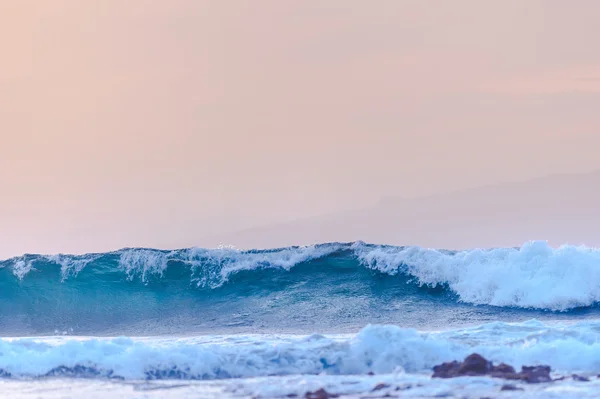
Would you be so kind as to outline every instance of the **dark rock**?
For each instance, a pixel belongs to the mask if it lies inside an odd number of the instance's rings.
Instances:
[[[459,366],[456,372],[460,375],[465,376],[471,375],[470,376],[484,375],[490,372],[492,368],[492,363],[480,355],[478,354],[470,354]]]
[[[62,365],[52,369],[45,374],[45,376],[50,377],[63,377],[86,378],[93,378],[101,376],[104,376],[101,371],[97,370],[96,368],[79,365],[75,365],[74,367],[69,367]]]
[[[502,363],[497,366],[492,365],[491,370],[488,375],[495,378],[500,378],[517,380],[521,378],[520,377],[513,367],[504,363]]]
[[[2,369],[0,369],[0,378],[7,378],[11,377],[11,373],[8,372]]]
[[[529,383],[539,383],[548,382],[552,381],[550,374],[551,368],[548,366],[535,366],[531,367],[527,366],[523,366],[520,373],[523,377],[522,379]]]
[[[504,373],[515,373],[515,369],[511,366],[504,363],[502,363],[497,366],[493,366],[493,372]]]
[[[550,373],[551,370],[549,366],[535,366],[531,367],[523,366],[521,372],[517,373],[512,366],[502,363],[497,366],[478,354],[472,354],[466,358],[463,362],[453,361],[434,366],[433,371],[434,371],[433,378],[451,378],[465,376],[486,376],[514,380],[522,380],[531,383],[551,382]]]
[[[456,361],[451,362],[446,362],[439,365],[433,367],[434,375],[433,373],[433,378],[451,378],[459,376],[458,371],[460,367],[461,363]]]
[[[387,388],[391,387],[390,386],[390,385],[383,383],[379,383],[372,389],[372,393],[373,392]]]
[[[340,395],[328,393],[325,389],[321,388],[320,389],[314,392],[307,392],[305,396],[306,399],[323,399],[336,398]]]
[[[589,378],[582,376],[580,376],[576,374],[575,373],[572,377],[574,381],[585,382],[589,382],[590,380]]]
[[[514,385],[508,384],[506,384],[501,387],[501,391],[523,391],[523,388],[518,387]]]

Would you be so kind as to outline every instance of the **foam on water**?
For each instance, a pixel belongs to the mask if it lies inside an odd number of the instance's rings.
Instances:
[[[463,303],[560,311],[596,305],[600,300],[600,250],[586,247],[564,246],[555,249],[543,242],[527,242],[520,248],[481,249],[452,251],[410,247],[376,246],[359,242],[352,244],[328,244],[267,250],[239,250],[232,248],[207,249],[195,248],[172,251],[149,249],[127,249],[104,254],[39,256],[27,255],[0,262],[0,268],[7,266],[18,280],[25,280],[33,271],[42,272],[50,265],[60,265],[61,281],[77,278],[83,271],[93,269],[98,265],[123,274],[129,281],[138,280],[147,283],[161,279],[169,269],[189,270],[189,282],[193,287],[214,289],[223,286],[234,276],[243,272],[257,273],[272,270],[288,270],[317,261],[342,261],[392,276],[399,275],[412,277],[418,285],[434,287],[439,286],[450,288]]]
[[[446,285],[459,296],[462,301],[473,304],[557,310],[562,311],[578,307],[595,305],[600,299],[600,250],[583,247],[565,246],[555,249],[543,242],[527,242],[520,248],[507,248],[483,250],[479,249],[464,251],[444,251],[414,247],[367,247],[359,243],[353,246],[360,261],[368,267],[389,274],[406,273],[415,277],[419,284],[432,286]]]
[[[71,379],[67,380],[52,378],[1,381],[2,389],[9,393],[13,399],[38,399],[43,392],[44,399],[103,399],[108,397],[138,399],[168,398],[223,399],[279,398],[304,397],[309,392],[314,392],[323,389],[341,399],[378,398],[494,398],[501,397],[537,399],[597,399],[600,386],[600,380],[594,380],[584,383],[568,379],[550,384],[516,384],[521,391],[502,392],[502,387],[506,382],[502,380],[482,377],[469,377],[445,380],[433,379],[423,375],[396,373],[384,375],[336,376],[323,375],[319,376],[305,375],[261,377],[256,378],[227,380],[197,381],[126,381],[94,379]]]
[[[396,372],[429,373],[433,365],[446,361],[461,359],[475,351],[496,362],[506,362],[518,367],[522,365],[549,364],[557,371],[595,373],[600,372],[600,322],[592,322],[552,326],[533,321],[519,324],[493,323],[476,327],[442,332],[424,332],[392,326],[378,325],[367,326],[354,336],[276,336],[262,335],[186,338],[77,338],[69,337],[0,339],[0,373],[6,377],[73,376],[135,379],[219,379],[302,374],[315,375],[324,373],[328,375],[382,374]]]
[[[504,381],[485,378],[430,380],[432,365],[460,359],[475,351],[497,363],[506,362],[514,366],[548,364],[559,374],[577,373],[592,376],[600,372],[600,320],[582,320],[598,313],[600,298],[600,249],[569,246],[553,248],[542,242],[529,242],[518,248],[478,249],[461,251],[373,245],[359,242],[346,244],[337,243],[266,250],[210,249],[194,248],[170,251],[151,249],[126,249],[109,253],[78,255],[26,255],[0,262],[0,334],[51,334],[56,328],[69,334],[90,334],[86,337],[0,338],[0,383],[18,398],[37,394],[31,383],[46,395],[53,391],[59,397],[91,397],[99,391],[130,397],[280,397],[303,394],[322,388],[349,398],[359,398],[382,382],[389,385],[390,394],[414,397],[496,397]],[[554,384],[528,387],[520,397],[594,397],[599,382],[579,383],[568,379]],[[368,325],[355,334],[297,335],[250,334],[246,332],[273,332],[356,331],[367,323],[385,323],[417,326],[420,330],[377,324]],[[97,337],[98,334],[181,334],[161,337]],[[199,332],[241,332],[237,335],[182,336]],[[521,320],[539,316],[544,322],[533,320],[525,323],[481,322],[492,320]],[[463,326],[444,331],[422,331],[441,326]]]

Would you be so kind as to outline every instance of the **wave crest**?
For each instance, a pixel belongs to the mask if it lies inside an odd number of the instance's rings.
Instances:
[[[361,263],[370,268],[389,274],[405,273],[414,277],[420,285],[434,286],[445,285],[460,297],[461,301],[472,304],[557,310],[562,311],[574,308],[594,305],[600,301],[600,251],[592,248],[569,246],[565,246],[555,249],[540,241],[531,241],[519,248],[481,249],[462,251],[446,251],[413,247],[398,248],[390,247],[379,247],[371,248],[360,245],[355,245],[357,256]]]
[[[243,272],[258,274],[271,270],[289,271],[301,265],[310,265],[320,261],[319,271],[334,273],[339,272],[332,265],[342,262],[350,267],[363,267],[381,274],[409,278],[420,286],[443,287],[452,291],[462,302],[472,304],[564,311],[580,307],[592,306],[600,302],[600,249],[571,246],[552,248],[545,242],[531,241],[518,248],[481,249],[453,251],[412,247],[381,246],[359,242],[346,244],[336,243],[268,250],[239,250],[232,248],[206,249],[194,248],[171,251],[151,249],[128,249],[102,254],[44,256],[40,255],[27,255],[0,262],[0,268],[7,268],[18,280],[25,280],[32,272],[42,272],[52,266],[59,266],[61,282],[82,277],[81,273],[89,273],[100,279],[106,270],[123,276],[124,281],[138,280],[147,285],[165,278],[166,274],[172,271],[186,272],[179,278],[187,278],[190,287],[214,289],[222,286],[234,276]],[[260,279],[269,279],[268,275],[261,275]]]

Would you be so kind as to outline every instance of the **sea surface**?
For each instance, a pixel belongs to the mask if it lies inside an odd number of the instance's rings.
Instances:
[[[164,250],[132,248],[108,253],[77,255],[25,255],[0,262],[0,398],[301,398],[320,389],[346,398],[413,397],[479,398],[484,397],[565,398],[596,398],[600,396],[600,266],[600,249],[571,246],[552,248],[544,242],[531,241],[518,248],[479,249],[460,251],[353,243],[336,243],[265,250],[238,250],[233,248]],[[514,384],[523,391],[500,391],[506,381],[485,377],[467,377],[443,380],[430,378],[434,364],[461,359],[475,351],[496,363],[505,362],[514,366],[548,364],[556,377],[567,376],[563,381],[544,384]],[[583,383],[569,377],[575,373],[591,380]]]

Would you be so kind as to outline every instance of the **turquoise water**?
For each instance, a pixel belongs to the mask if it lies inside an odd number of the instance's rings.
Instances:
[[[566,255],[554,250],[544,254],[526,253],[530,248],[508,249],[462,253],[405,247],[385,247],[358,243],[286,248],[266,251],[237,251],[232,249],[163,251],[143,249],[131,249],[102,254],[47,256],[29,255],[0,262],[0,334],[5,335],[49,335],[66,332],[77,335],[148,335],[197,333],[322,332],[353,332],[369,323],[384,323],[424,329],[458,326],[493,321],[515,321],[531,319],[565,319],[597,316],[596,298],[600,287],[584,287],[585,274],[600,255],[573,248],[573,265],[565,261]],[[485,277],[486,269],[503,268],[509,278],[500,280]],[[570,269],[576,281],[569,282],[561,271]],[[528,288],[530,296],[519,303],[517,295]],[[508,298],[507,305],[494,304],[503,295]],[[547,294],[548,289],[557,291],[555,297]],[[557,290],[556,284],[568,285],[561,290]],[[582,257],[587,263],[578,267]],[[516,254],[522,258],[511,259]]]
[[[541,242],[528,242],[521,247],[463,251],[372,245],[359,242],[245,251],[230,248],[210,249],[193,248],[171,251],[148,249],[126,249],[109,253],[77,255],[26,255],[0,262],[0,336],[0,382],[17,388],[27,398],[25,381],[36,380],[42,391],[49,385],[58,384],[60,393],[65,386],[79,386],[79,394],[89,395],[98,385],[121,393],[123,397],[136,397],[131,386],[143,391],[150,381],[188,381],[184,387],[156,386],[167,397],[199,396],[216,392],[222,397],[249,397],[265,390],[253,384],[256,378],[278,378],[280,389],[264,395],[300,394],[298,377],[309,378],[313,387],[326,382],[343,394],[344,378],[355,378],[357,390],[345,392],[350,396],[369,389],[374,374],[395,385],[418,381],[425,391],[414,390],[415,397],[424,397],[449,384],[455,395],[465,394],[463,387],[429,379],[430,368],[438,362],[456,360],[476,350],[493,360],[515,364],[550,364],[557,373],[600,373],[600,355],[600,250],[567,246],[555,249]],[[543,388],[526,388],[535,397],[549,395]],[[476,382],[489,389],[498,389],[496,382]],[[216,386],[190,382],[198,380],[219,381]],[[240,384],[245,387],[238,396],[231,390]],[[560,382],[571,390],[572,383]]]

